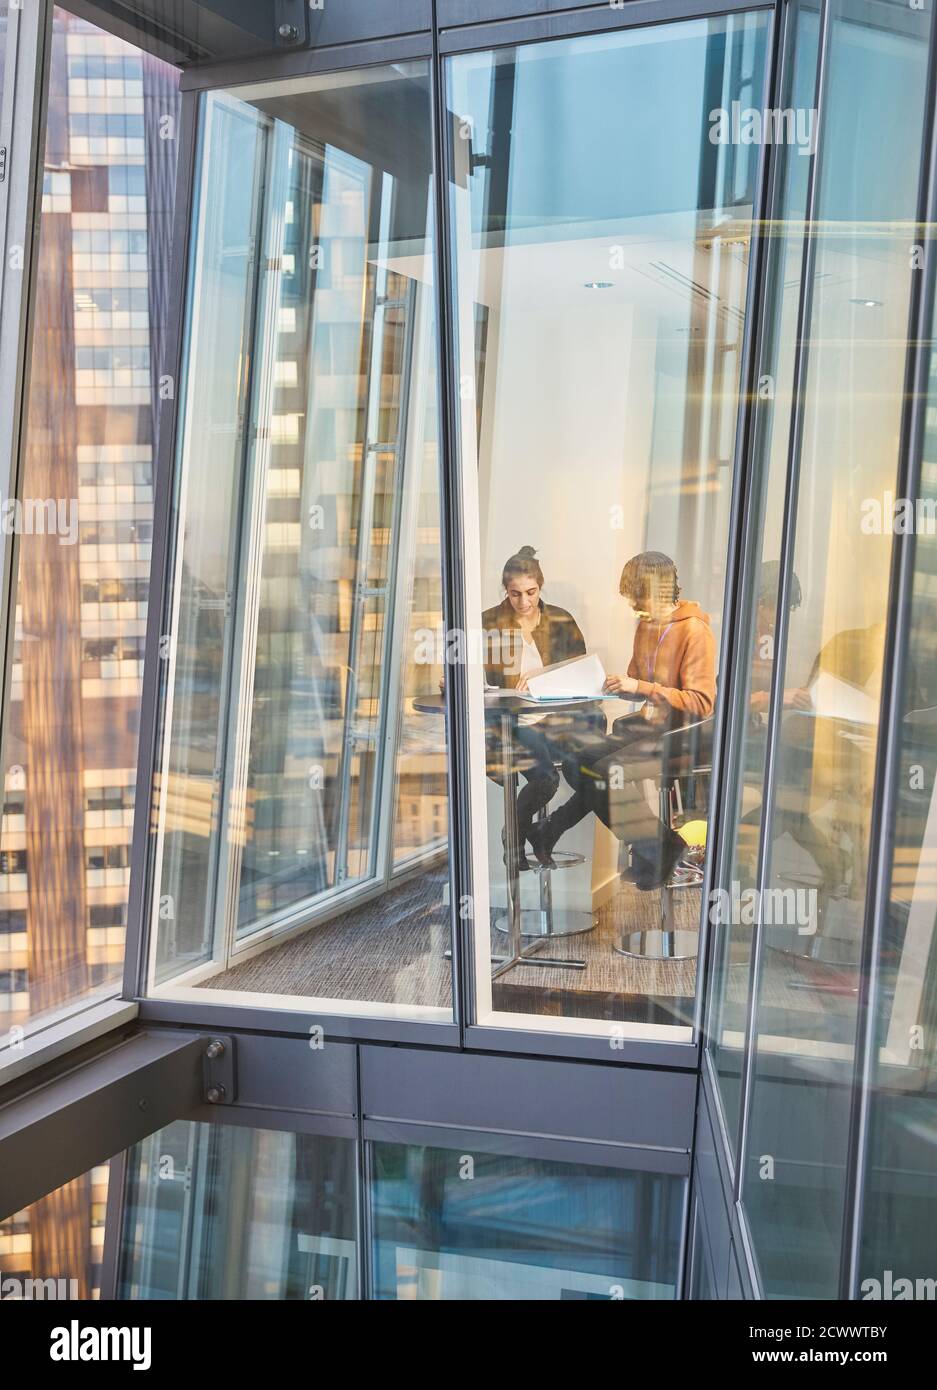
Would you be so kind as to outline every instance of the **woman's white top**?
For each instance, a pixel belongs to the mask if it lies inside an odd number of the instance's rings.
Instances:
[[[534,641],[522,633],[523,638],[520,668],[520,677],[529,676],[544,669],[542,657]],[[528,726],[536,723],[544,718],[545,714],[526,714],[520,716],[519,722]]]

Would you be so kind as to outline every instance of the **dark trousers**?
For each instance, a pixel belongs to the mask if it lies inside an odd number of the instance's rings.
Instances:
[[[659,769],[659,749],[655,745],[653,733],[645,719],[619,720],[612,734],[586,740],[567,752],[562,764],[564,776],[573,790],[573,795],[551,815],[551,831],[561,836],[592,812],[621,840],[628,843],[655,833],[660,820],[650,810],[635,782],[646,776],[653,776],[655,767]]]
[[[598,745],[593,737],[563,760],[563,774],[574,794],[550,816],[550,845],[592,812],[625,844],[631,845],[633,860],[640,859],[642,866],[642,886],[650,886],[665,879],[686,846],[679,836],[650,809],[638,783],[647,777],[659,780],[664,773],[660,732],[637,715],[616,721],[611,735],[604,736]]]
[[[513,765],[523,779],[517,798],[518,845],[522,848],[538,811],[549,804],[559,787],[560,777],[555,764],[564,762],[571,748],[585,746],[592,730],[597,730],[601,715],[592,709],[559,714],[548,714],[534,725],[526,725],[517,720],[512,729]],[[488,777],[500,785],[505,771],[505,752],[502,741],[500,715],[494,710],[486,713],[486,769]]]

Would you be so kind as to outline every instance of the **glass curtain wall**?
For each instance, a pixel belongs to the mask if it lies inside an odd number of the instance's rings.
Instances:
[[[685,1177],[640,1168],[583,1163],[581,1146],[559,1142],[550,1160],[500,1151],[498,1136],[465,1134],[459,1150],[376,1140],[365,1145],[365,1190],[359,1195],[358,1153],[352,1138],[179,1119],[92,1171],[0,1223],[0,1272],[4,1297],[32,1297],[29,1278],[65,1280],[50,1296],[131,1300],[343,1301],[364,1298],[399,1301],[673,1300],[676,1296],[687,1188]],[[64,1217],[79,1198],[86,1225],[77,1227]],[[372,1243],[362,1271],[358,1264],[365,1239]]]
[[[410,63],[208,93],[202,98],[175,512],[176,537],[161,757],[155,789],[156,856],[151,983],[157,993],[210,1002],[203,989],[268,1006],[316,998],[352,1012],[411,1013],[431,1021],[451,1018],[445,731],[437,634],[442,614],[434,310],[430,88],[427,64]]]
[[[476,1016],[479,1022],[522,1028],[689,1041],[694,1004],[713,736],[753,213],[757,197],[759,142],[751,135],[764,109],[770,15],[753,12],[470,53],[448,61],[449,200],[466,545],[466,631],[472,800]]]
[[[352,1140],[177,1120],[128,1152],[123,1202],[117,1298],[138,1300],[278,1300],[334,1301],[357,1298],[355,1148]]]
[[[385,1300],[666,1300],[675,1298],[686,1184],[682,1178],[573,1163],[378,1142],[371,1149],[374,1297]]]
[[[17,496],[3,501],[3,526],[15,544],[8,669],[3,716],[3,806],[0,830],[0,1024],[25,1027],[72,1005],[119,991],[123,961],[153,514],[152,482],[159,421],[159,381],[168,302],[170,240],[177,156],[178,70],[59,8],[54,9],[25,421]]]
[[[889,895],[878,957],[868,1110],[868,1132],[857,1296],[863,1299],[929,1299],[934,1297],[935,1189],[937,1178],[937,1106],[934,1091],[937,990],[937,668],[933,636],[937,619],[937,408],[937,326],[931,326],[930,341],[920,345],[929,360],[920,482],[905,518],[914,518],[904,543],[913,547],[913,581],[901,699],[895,713],[898,723]]]
[[[844,1209],[850,1174],[850,1121],[855,1092],[863,936],[871,856],[870,834],[886,625],[895,618],[888,605],[912,285],[922,261],[917,218],[932,16],[895,4],[876,14],[857,0],[830,0],[790,15],[786,61],[792,99],[815,107],[816,150],[805,173],[790,156],[781,170],[773,212],[782,219],[768,282],[762,362],[776,394],[758,408],[749,550],[750,576],[736,711],[734,815],[723,872],[731,887],[715,956],[711,1041],[730,1140],[741,1132],[737,1181],[765,1297],[837,1298],[844,1258]],[[748,1053],[740,1099],[739,1076],[743,1040]],[[915,709],[929,702],[917,691]]]

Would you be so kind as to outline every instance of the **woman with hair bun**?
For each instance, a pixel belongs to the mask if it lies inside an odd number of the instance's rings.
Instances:
[[[544,576],[533,546],[525,545],[504,563],[501,580],[505,595],[501,603],[483,612],[486,681],[489,685],[526,692],[530,677],[549,665],[587,654],[582,632],[569,611],[543,602]],[[574,724],[591,723],[594,715],[576,711],[571,714],[524,714],[518,719],[514,737],[519,749],[523,783],[517,798],[519,870],[531,868],[524,851],[537,811],[551,801],[559,786],[559,775],[554,764],[565,756],[562,744]],[[497,711],[489,711],[486,721],[487,771],[492,780],[501,784],[504,757]]]

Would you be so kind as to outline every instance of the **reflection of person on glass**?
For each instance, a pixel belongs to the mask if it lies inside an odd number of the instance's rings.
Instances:
[[[649,551],[633,557],[623,568],[619,589],[639,618],[627,675],[609,675],[604,686],[608,693],[644,696],[645,704],[639,711],[616,721],[611,734],[563,761],[564,776],[575,788],[573,797],[535,828],[532,843],[541,862],[549,862],[553,847],[564,833],[593,811],[623,843],[649,845],[656,842],[656,852],[635,879],[643,887],[666,878],[686,844],[653,814],[635,782],[648,775],[648,758],[660,754],[662,734],[711,716],[715,697],[715,646],[709,618],[695,601],[681,601],[676,567],[668,555]]]
[[[533,546],[525,546],[505,562],[501,579],[506,595],[500,604],[483,612],[486,681],[490,685],[526,692],[530,677],[547,666],[586,654],[586,643],[574,618],[564,609],[544,603],[541,593],[545,580]],[[571,714],[523,714],[517,720],[513,736],[518,745],[516,762],[525,782],[517,797],[519,869],[530,868],[524,850],[537,811],[551,802],[561,780],[554,764],[563,757],[556,741],[566,736],[575,724],[585,725],[590,717],[574,710]],[[487,772],[493,781],[502,781],[504,760],[498,710],[488,710],[486,717]]]
[[[817,823],[812,813],[832,790],[830,748],[817,746],[817,731],[825,725],[812,706],[811,689],[822,670],[849,680],[858,673],[863,684],[870,671],[853,672],[853,663],[842,660],[843,640],[854,636],[846,632],[831,640],[814,661],[806,687],[785,687],[783,694],[783,710],[788,711],[778,731],[780,776],[776,780],[773,828],[775,842],[785,833],[809,856],[819,871],[822,896],[843,896],[846,861],[841,845]],[[747,869],[753,878],[762,819],[761,791],[767,750],[766,746],[780,581],[780,562],[766,560],[761,568],[749,705],[753,734],[746,742],[746,780],[759,795],[758,803],[740,819],[739,851],[748,860]],[[797,575],[792,569],[787,594],[788,613],[793,614],[802,604],[802,589]]]

